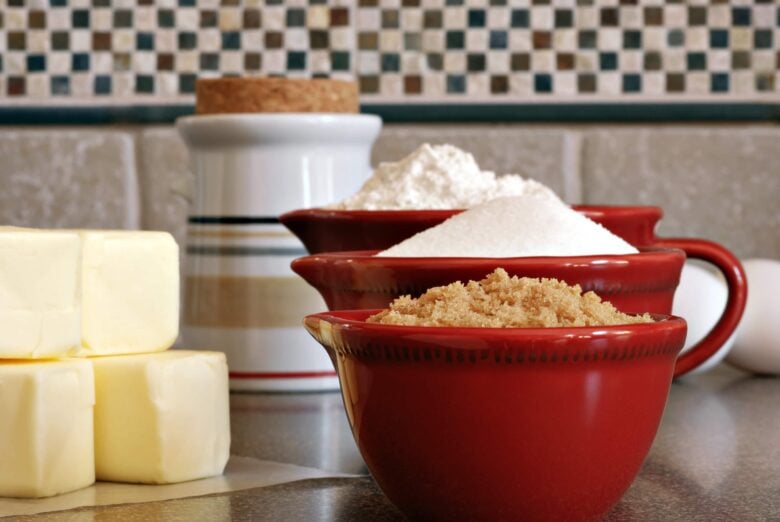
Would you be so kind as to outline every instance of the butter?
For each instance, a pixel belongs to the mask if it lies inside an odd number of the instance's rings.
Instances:
[[[42,358],[64,356],[78,348],[80,335],[80,241],[77,233],[66,231],[43,231],[0,226],[0,333],[0,358]]]
[[[171,350],[163,353],[100,357],[91,359],[95,369],[96,387],[95,428],[95,462],[97,479],[109,481],[160,484],[186,481],[221,474],[229,458],[230,436],[227,364],[223,353],[198,351]]]
[[[81,231],[82,244],[82,314],[81,323],[82,349],[78,355],[88,356],[154,352],[168,349],[177,339],[179,323],[179,273],[178,246],[170,234],[163,232],[135,231]]]
[[[95,480],[93,435],[94,378],[92,365],[86,360],[71,359],[56,361],[5,361],[0,364],[0,496],[19,497],[46,497],[90,486]]]

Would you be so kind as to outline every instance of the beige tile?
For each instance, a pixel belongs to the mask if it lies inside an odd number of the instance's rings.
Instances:
[[[134,142],[132,135],[126,132],[98,129],[47,128],[43,129],[0,129],[0,177],[3,188],[0,192],[0,223],[32,227],[139,228],[139,213],[138,182],[136,175]]]
[[[658,233],[665,235],[701,237],[720,242],[742,257],[780,257],[780,172],[779,159],[780,128],[771,126],[726,125],[712,128],[677,126],[606,128],[587,133],[583,147],[582,170],[585,200],[590,203],[631,204],[650,204],[662,206],[666,214]]]
[[[189,167],[188,151],[174,127],[160,127],[141,130],[139,138],[139,175],[142,181],[142,202],[143,214],[142,225],[144,229],[164,230],[173,234],[180,246],[183,246],[186,234],[188,207],[191,200],[194,179]]]
[[[449,143],[472,153],[483,170],[491,170],[499,174],[517,173],[544,183],[570,202],[576,202],[580,199],[578,170],[579,146],[579,135],[561,128],[548,127],[495,125],[464,125],[385,125],[373,149],[372,162],[375,166],[380,161],[397,161],[410,153],[422,143],[441,144]]]

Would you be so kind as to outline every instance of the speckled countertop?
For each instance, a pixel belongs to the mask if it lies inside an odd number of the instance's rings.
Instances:
[[[754,378],[723,366],[707,374],[689,377],[673,385],[663,422],[650,455],[636,481],[606,520],[611,521],[745,521],[780,520],[780,378]],[[295,520],[317,521],[344,520],[390,521],[404,519],[368,476],[355,478],[317,479],[206,497],[61,512],[34,517],[22,517],[18,520],[44,520],[57,522],[174,520],[178,521]],[[351,437],[339,394],[333,393],[316,394],[236,394],[231,397],[234,454],[357,474],[368,474]]]

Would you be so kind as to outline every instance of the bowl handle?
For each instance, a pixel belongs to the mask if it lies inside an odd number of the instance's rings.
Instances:
[[[745,272],[739,260],[728,250],[719,244],[706,240],[687,238],[659,238],[654,246],[677,248],[684,250],[689,258],[700,259],[715,265],[725,277],[728,289],[728,299],[722,315],[710,332],[699,342],[678,358],[675,367],[674,376],[679,377],[689,372],[699,366],[716,353],[732,334],[738,325],[745,308],[747,296],[747,285]]]

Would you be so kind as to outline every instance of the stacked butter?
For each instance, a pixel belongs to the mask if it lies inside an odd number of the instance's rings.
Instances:
[[[230,444],[226,362],[223,353],[169,350],[178,335],[179,293],[178,248],[171,235],[161,232],[97,231],[57,231],[0,227],[0,496],[45,497],[85,487],[97,480],[149,483],[171,483],[221,474],[227,461]]]

